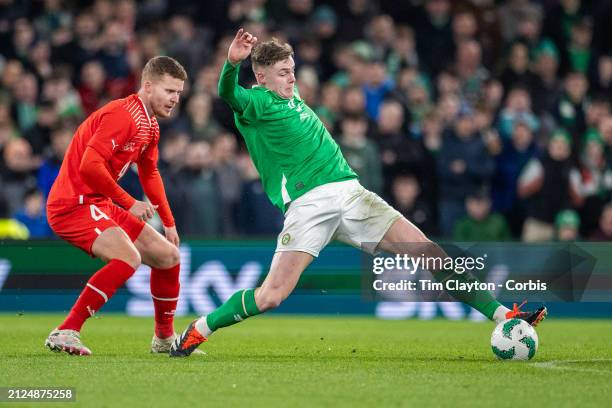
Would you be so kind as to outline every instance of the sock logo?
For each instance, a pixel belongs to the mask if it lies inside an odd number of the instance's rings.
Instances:
[[[233,316],[235,321],[238,322],[240,322],[244,319],[238,314],[234,314],[234,316]]]
[[[93,317],[95,315],[96,311],[94,310],[88,305],[87,308],[87,310],[91,317]]]

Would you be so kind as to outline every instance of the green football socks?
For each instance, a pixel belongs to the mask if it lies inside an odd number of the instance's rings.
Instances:
[[[215,310],[206,316],[206,323],[211,332],[220,328],[229,326],[239,322],[247,318],[261,313],[256,304],[255,299],[255,289],[245,289],[234,293],[228,300]]]

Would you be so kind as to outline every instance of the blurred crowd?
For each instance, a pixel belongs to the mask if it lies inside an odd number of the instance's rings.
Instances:
[[[180,234],[191,236],[269,236],[280,232],[283,217],[267,200],[258,175],[234,125],[232,113],[217,94],[217,79],[236,28],[243,27],[261,40],[272,37],[290,42],[295,49],[296,75],[301,97],[317,112],[366,188],[375,191],[430,236],[467,241],[504,240],[612,240],[612,113],[612,1],[556,0],[426,0],[400,1],[230,0],[209,2],[153,0],[37,1],[0,0],[0,237],[49,237],[53,235],[45,220],[44,202],[75,130],[85,117],[111,100],[137,91],[140,71],[150,57],[167,54],[182,62],[189,74],[181,104],[171,119],[161,122],[160,168]],[[134,197],[143,197],[134,168],[120,182]],[[244,63],[239,81],[246,88],[254,83],[248,60]]]

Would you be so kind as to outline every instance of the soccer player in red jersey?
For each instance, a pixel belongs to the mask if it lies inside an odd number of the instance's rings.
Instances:
[[[47,205],[47,213],[50,226],[58,236],[86,252],[105,261],[106,265],[91,277],[63,323],[51,332],[44,344],[52,350],[87,356],[92,352],[80,341],[80,330],[86,320],[101,308],[132,275],[141,263],[151,266],[151,291],[155,312],[155,330],[151,348],[152,352],[167,352],[174,337],[173,319],[179,293],[179,238],[157,166],[158,154],[159,128],[156,117],[167,118],[178,103],[187,75],[180,63],[170,57],[158,56],[148,61],[142,72],[141,87],[138,93],[109,103],[89,116],[78,128],[67,151],[58,176],[49,194]],[[134,199],[116,183],[132,164],[137,164],[140,182],[150,203]],[[163,223],[165,238],[145,222],[157,211]]]

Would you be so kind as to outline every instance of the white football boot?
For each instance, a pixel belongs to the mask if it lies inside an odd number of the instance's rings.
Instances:
[[[64,352],[71,355],[87,356],[92,354],[91,350],[84,345],[82,343],[80,339],[80,333],[74,330],[65,329],[65,330],[54,329],[49,335],[45,342],[45,346],[51,350],[57,352]]]

